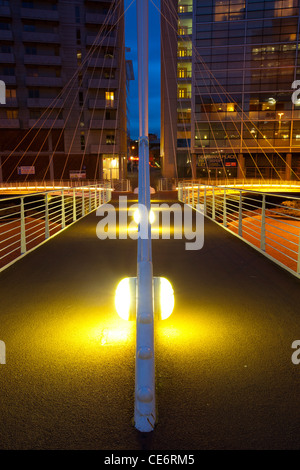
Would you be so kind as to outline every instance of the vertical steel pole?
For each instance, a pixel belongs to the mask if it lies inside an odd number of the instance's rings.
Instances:
[[[49,229],[49,206],[48,193],[46,193],[45,196],[45,239],[48,239],[50,234]]]
[[[66,228],[65,227],[65,207],[64,194],[64,190],[62,190],[61,195],[61,200],[62,212],[61,217],[62,229]]]
[[[300,274],[300,231],[299,234],[298,249],[298,254],[297,269],[297,273]]]
[[[91,212],[92,208],[91,192],[91,188],[89,186],[89,213]]]
[[[265,229],[265,221],[266,203],[266,196],[265,194],[263,195],[262,204],[261,225],[261,232],[260,247],[262,251],[265,251],[266,246]]]
[[[142,238],[139,235],[138,242],[137,271],[137,304],[136,327],[136,358],[135,381],[135,405],[134,420],[136,429],[142,432],[148,432],[153,430],[156,419],[155,390],[154,345],[154,327],[153,308],[152,287],[153,275],[151,241],[151,226],[149,222],[150,204],[149,144],[148,129],[148,0],[137,0],[137,31],[138,53],[138,79],[139,101],[139,157],[138,188],[138,202],[147,210],[142,211],[139,230],[142,222],[147,229],[148,237]]]
[[[239,210],[238,227],[238,234],[241,238],[243,235],[242,218],[242,191],[240,191],[239,198]]]
[[[226,192],[226,188],[224,188],[224,192],[223,207],[223,224],[226,228],[227,226],[227,209]]]
[[[215,220],[215,191],[213,186],[212,189],[212,219]]]
[[[26,236],[25,217],[24,199],[25,198],[21,197],[20,217],[20,221],[21,237],[21,254],[25,253],[26,251]]]
[[[85,213],[85,199],[84,188],[82,188],[82,217],[84,217]]]
[[[77,221],[76,220],[76,190],[77,189],[73,188],[73,222]]]

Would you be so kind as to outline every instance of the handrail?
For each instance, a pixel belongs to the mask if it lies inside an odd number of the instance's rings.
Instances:
[[[69,188],[61,188],[58,190],[54,190],[17,195],[12,197],[4,197],[0,198],[0,271],[8,267],[11,263],[16,261],[24,255],[64,229],[111,199],[112,188],[109,183]],[[10,246],[14,246],[14,250],[9,250]]]
[[[190,205],[195,208],[197,204],[204,204],[204,215],[233,234],[300,279],[300,197],[281,194],[282,195],[242,188],[199,184],[192,181],[183,181],[178,183],[178,199],[182,202]]]

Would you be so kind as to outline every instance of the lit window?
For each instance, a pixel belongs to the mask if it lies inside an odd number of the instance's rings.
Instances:
[[[113,106],[114,102],[114,92],[112,91],[106,91],[105,93],[106,105],[109,106]]]
[[[112,135],[106,135],[106,144],[109,145],[114,145],[115,143],[115,135],[111,134]]]
[[[80,142],[81,150],[85,150],[85,134],[83,130],[80,135]]]
[[[7,117],[7,119],[17,119],[18,117],[18,110],[8,110],[6,111]]]
[[[14,89],[6,89],[6,98],[16,98],[16,90]]]
[[[227,112],[234,112],[235,110],[235,104],[233,103],[228,103],[227,106]]]

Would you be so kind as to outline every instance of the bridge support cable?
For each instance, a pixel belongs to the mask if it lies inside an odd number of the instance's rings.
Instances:
[[[271,151],[278,156],[293,175],[299,180],[299,176],[292,170],[290,162],[285,159],[266,137],[256,123],[251,120],[248,115],[218,80],[200,55],[196,47],[192,43],[192,53],[195,59],[193,61],[193,75],[196,71],[200,75],[212,104],[217,96],[220,101],[217,103],[224,104],[228,102],[233,103],[238,115],[238,119],[229,114],[229,119],[224,120],[217,108],[214,121],[221,125],[228,144],[226,148],[230,147],[237,160],[237,164],[241,173],[245,176],[243,165],[240,161],[239,156],[243,148],[247,150],[252,161],[261,178],[264,179],[259,167],[248,146],[243,135],[242,127],[240,130],[238,124],[241,122],[253,141],[253,146],[257,148],[266,158],[271,168],[277,175],[280,179],[284,179],[269,157],[267,150]],[[205,114],[205,119],[200,122],[207,123],[216,146],[215,147],[216,157],[220,159],[221,165],[225,174],[225,178],[228,179],[224,166],[223,155],[217,141],[215,133],[212,127],[212,122],[207,112],[202,94],[199,89],[195,79],[192,83],[201,99],[201,105]],[[164,1],[165,8],[169,18],[150,0],[151,2],[164,18],[165,22],[168,23],[168,28],[173,30],[178,34],[174,27],[172,18],[178,21],[178,14],[173,4],[167,0]],[[208,162],[212,149],[205,146],[201,141],[200,146],[202,151],[209,179],[210,177]],[[240,145],[237,145],[236,138],[232,141],[226,127],[226,122],[230,122],[239,136]],[[261,145],[259,138],[253,135],[252,130],[260,136],[266,144],[265,146]],[[177,35],[181,42],[190,42],[190,39]],[[195,118],[195,103],[192,102],[191,111],[193,117]],[[189,155],[192,153],[192,149],[188,149]],[[196,126],[198,122],[194,119]]]

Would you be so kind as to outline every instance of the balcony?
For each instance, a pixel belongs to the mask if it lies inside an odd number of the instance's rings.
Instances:
[[[63,107],[63,99],[47,98],[28,98],[27,101],[27,107],[30,108],[47,108],[49,107],[54,108],[59,108]]]
[[[6,64],[15,63],[15,57],[13,53],[1,53],[0,58],[1,65],[2,64]]]
[[[116,129],[117,123],[117,121],[115,120],[108,120],[94,119],[90,121],[90,128],[93,129]]]
[[[30,8],[21,8],[21,17],[24,19],[46,20],[51,21],[59,21],[59,16],[58,11],[45,9],[41,10],[42,9]]]
[[[0,127],[1,129],[6,128],[12,129],[13,128],[18,128],[20,127],[20,123],[19,119],[0,119]]]
[[[191,60],[192,56],[192,49],[185,50],[181,50],[179,49],[177,53],[177,55],[178,59],[182,60],[186,60],[187,59]]]
[[[92,57],[87,60],[87,66],[90,67],[100,68],[104,67],[111,68],[117,68],[117,60],[109,57],[105,58],[98,58]]]
[[[28,127],[31,128],[33,127],[47,129],[52,128],[56,129],[63,128],[64,126],[64,120],[62,119],[56,119],[58,120],[52,119],[46,119],[40,118],[42,119],[29,119],[28,122]]]
[[[86,45],[91,46],[107,46],[116,47],[117,45],[117,40],[115,36],[110,36],[106,37],[100,36],[87,36],[86,39]]]
[[[99,100],[101,99],[96,100],[90,99],[88,105],[89,109],[116,109],[118,105],[118,100],[109,101],[103,100]]]
[[[96,25],[108,24],[112,25],[116,23],[117,19],[117,15],[115,15],[107,14],[109,15],[101,14],[86,13],[85,19],[85,23],[90,24],[98,24]]]
[[[185,100],[190,101],[192,96],[191,97],[191,93],[186,93],[182,95],[180,94],[178,94],[177,98],[179,101],[183,101]]]
[[[61,58],[60,56],[56,56],[32,55],[24,55],[24,63],[30,65],[61,65]]]
[[[108,89],[114,89],[118,88],[118,81],[115,79],[107,79],[101,78],[99,79],[90,79],[88,83],[88,88],[92,88],[99,89],[97,88]]]
[[[178,35],[181,36],[187,36],[192,35],[192,27],[182,26],[180,27],[179,27],[178,31]]]
[[[23,32],[23,34],[22,38],[23,42],[32,42],[45,43],[49,43],[60,44],[60,39],[59,34],[55,33],[32,32]],[[1,35],[0,38],[1,40]]]
[[[11,85],[16,85],[16,77],[12,75],[1,75],[0,78],[0,80],[4,81],[4,82],[6,86]]]
[[[11,30],[0,30],[0,41],[13,41],[13,34]]]
[[[11,16],[11,11],[9,6],[0,6],[0,17],[7,17]]]
[[[90,147],[90,153],[98,155],[99,154],[107,154],[118,153],[119,149],[119,145],[118,144],[112,145],[103,144],[99,146],[98,144],[91,144]]]
[[[11,98],[7,97],[6,100],[6,107],[11,108],[17,108],[18,106],[18,102],[17,98]]]
[[[178,13],[184,17],[187,13],[192,13],[193,11],[193,5],[184,5],[180,4],[182,5],[178,5]]]
[[[61,87],[63,86],[62,79],[59,77],[28,77],[27,75],[26,80],[26,86],[32,86],[37,87],[41,86],[52,87]]]
[[[178,73],[177,76],[179,82],[184,82],[189,81],[187,82],[191,81],[192,77],[192,72],[188,72],[184,73]]]

